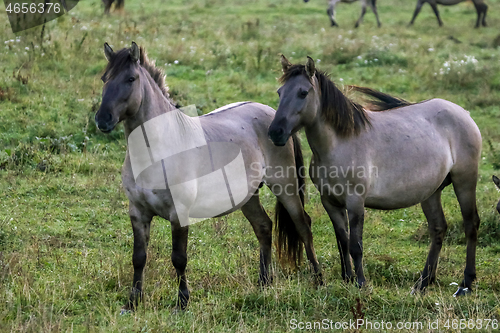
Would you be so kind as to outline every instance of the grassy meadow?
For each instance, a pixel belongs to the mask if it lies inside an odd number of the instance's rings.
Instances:
[[[331,28],[326,12],[326,0],[260,0],[126,1],[124,12],[103,16],[101,0],[84,0],[67,15],[36,28],[13,35],[0,3],[0,332],[277,332],[294,331],[290,321],[305,322],[331,320],[335,323],[358,319],[391,322],[395,331],[397,322],[423,322],[423,329],[413,326],[403,331],[430,331],[428,324],[438,321],[440,331],[465,331],[477,326],[477,320],[500,320],[500,217],[494,209],[500,196],[490,177],[500,173],[500,0],[489,0],[488,28],[473,29],[477,15],[471,2],[449,7],[439,7],[444,24],[440,29],[429,5],[424,6],[413,27],[408,27],[416,0],[379,0],[378,8],[383,27],[378,28],[370,10],[358,30],[353,28],[360,11],[359,3],[337,5],[338,28]],[[154,218],[145,274],[145,299],[136,312],[120,315],[121,306],[126,302],[132,281],[132,231],[128,217],[128,201],[121,187],[120,170],[126,148],[122,125],[106,136],[98,131],[92,119],[100,103],[102,87],[101,75],[106,64],[102,44],[107,41],[115,51],[130,46],[132,40],[147,49],[150,56],[166,73],[171,96],[181,105],[195,104],[200,115],[231,102],[251,100],[277,107],[277,78],[280,74],[279,53],[285,54],[292,63],[305,62],[307,54],[317,60],[317,68],[328,71],[339,86],[351,84],[371,87],[414,102],[440,96],[468,109],[484,136],[477,195],[481,223],[477,253],[477,280],[472,295],[458,299],[451,297],[462,278],[465,261],[465,239],[459,207],[451,187],[444,190],[443,204],[449,227],[439,262],[438,281],[423,295],[409,295],[424,265],[429,245],[426,220],[418,206],[390,212],[367,210],[364,231],[364,264],[368,285],[361,290],[340,280],[340,261],[332,225],[315,192],[308,193],[306,209],[312,218],[316,252],[323,268],[326,286],[315,289],[307,264],[294,273],[273,264],[274,283],[266,289],[258,288],[258,243],[250,225],[240,212],[193,225],[190,229],[187,275],[192,293],[187,311],[175,312],[176,282],[170,259],[171,239],[169,222]],[[268,190],[260,191],[267,212],[273,215],[274,199]],[[469,328],[452,327],[452,322],[468,322]],[[306,161],[312,156],[303,135]],[[495,331],[491,324],[481,331]]]

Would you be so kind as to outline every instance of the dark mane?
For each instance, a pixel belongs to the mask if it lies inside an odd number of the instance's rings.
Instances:
[[[372,99],[368,101],[368,109],[372,111],[384,111],[414,104],[403,99],[392,96],[370,88],[365,87],[353,86],[349,86],[352,90],[363,93],[363,94],[368,95],[377,99],[376,101]]]
[[[370,123],[368,116],[362,106],[346,97],[335,85],[330,79],[327,73],[316,70],[315,75],[319,83],[319,87],[321,92],[321,113],[325,121],[331,125],[339,136],[346,137],[359,134],[361,130],[365,129]],[[291,78],[300,75],[308,76],[304,65],[293,65],[279,78],[279,82],[283,84]]]
[[[321,113],[325,121],[331,125],[339,136],[346,137],[359,134],[361,130],[371,125],[367,114],[361,105],[353,101],[344,95],[334,84],[327,73],[316,70],[315,75],[319,83],[321,94]],[[375,98],[377,100],[369,100],[368,109],[371,111],[384,111],[414,104],[404,100],[366,87],[350,86],[348,87],[353,90]],[[308,76],[304,65],[292,65],[288,69],[278,80],[282,85],[293,77],[300,75]]]
[[[116,77],[119,73],[132,63],[132,61],[129,48],[124,48],[119,51],[115,53],[114,57],[109,61],[104,73],[101,79],[105,82]],[[140,46],[140,57],[139,62],[142,67],[149,73],[152,78],[156,83],[162,92],[165,97],[169,98],[168,88],[165,84],[165,76],[164,72],[160,69],[156,67],[154,61],[149,60],[147,56],[146,51]]]

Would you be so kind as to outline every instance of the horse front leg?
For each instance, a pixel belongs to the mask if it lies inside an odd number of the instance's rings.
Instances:
[[[414,12],[413,16],[409,24],[409,25],[413,25],[415,20],[419,13],[421,9],[421,8],[425,1],[421,0],[418,0],[417,3],[416,8]]]
[[[349,237],[349,251],[353,261],[358,286],[361,287],[365,284],[365,279],[363,269],[363,244],[362,239],[363,235],[364,215],[364,202],[360,197],[355,199],[348,199],[347,204],[347,209],[349,221],[350,234]]]
[[[133,256],[132,258],[134,270],[132,289],[130,294],[128,304],[123,308],[126,310],[134,310],[143,296],[142,288],[143,282],[143,272],[147,258],[147,250],[150,234],[150,226],[153,214],[142,211],[132,203],[130,203],[129,214],[133,230],[134,239]]]
[[[187,264],[187,245],[189,229],[188,226],[181,226],[179,221],[171,221],[172,231],[172,252],[171,257],[172,263],[176,271],[178,287],[177,307],[184,311],[188,303],[190,294],[187,284],[185,272]]]
[[[347,219],[346,210],[345,208],[331,203],[327,197],[322,197],[322,203],[330,218],[334,228],[341,261],[341,269],[342,279],[347,282],[353,281],[354,277],[352,269],[351,260],[349,252],[349,240]]]

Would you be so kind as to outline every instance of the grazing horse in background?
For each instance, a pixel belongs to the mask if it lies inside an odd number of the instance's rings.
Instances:
[[[437,6],[437,4],[451,6],[449,5],[454,5],[463,2],[467,0],[417,0],[417,3],[410,25],[412,25],[420,11],[423,4],[425,3],[429,3],[433,10],[438,20],[439,26],[443,26],[443,22],[441,20]],[[485,22],[488,6],[484,2],[484,0],[471,0],[476,8],[477,14],[477,21],[475,27],[478,28],[481,24],[486,27],[486,20]]]
[[[493,182],[494,182],[498,189],[500,189],[500,179],[494,175],[492,177]],[[497,204],[496,208],[499,213],[500,213],[500,200]]]
[[[377,22],[378,27],[382,26],[381,25],[378,15],[376,5],[376,0],[360,0],[362,8],[361,14],[355,25],[356,29],[360,25],[366,12],[366,7],[369,6],[375,14]],[[331,22],[331,26],[338,26],[335,20],[335,8],[338,2],[347,3],[353,3],[359,0],[329,0],[329,6],[327,10],[327,13],[329,17]],[[304,0],[305,3],[309,2],[309,0]]]
[[[183,310],[190,298],[186,278],[188,226],[185,222],[186,217],[215,217],[215,215],[195,216],[215,207],[202,205],[208,201],[220,204],[218,183],[203,183],[208,167],[221,164],[227,147],[237,148],[243,164],[243,195],[234,180],[228,170],[229,163],[217,169],[231,200],[228,210],[219,211],[221,217],[240,208],[251,224],[260,244],[260,267],[259,282],[264,285],[270,282],[269,270],[272,242],[272,222],[259,201],[258,190],[265,183],[277,196],[276,213],[276,227],[278,255],[292,264],[299,264],[304,246],[308,258],[313,267],[318,284],[322,284],[320,268],[314,251],[310,219],[304,210],[304,190],[303,161],[298,138],[293,136],[282,148],[275,147],[267,136],[267,130],[275,114],[271,107],[257,103],[247,102],[232,104],[200,117],[190,117],[178,110],[170,98],[165,85],[163,72],[149,61],[144,50],[133,43],[130,49],[126,48],[115,53],[106,42],[104,51],[109,63],[102,78],[104,83],[102,103],[95,117],[96,126],[104,133],[112,131],[119,122],[123,121],[128,145],[122,172],[122,183],[129,201],[129,213],[134,235],[133,261],[134,271],[132,291],[126,309],[133,309],[142,296],[143,270],[145,266],[152,218],[158,216],[170,221],[172,230],[172,263],[176,270],[179,286],[177,304]],[[192,139],[203,141],[205,145],[194,145],[192,150],[178,150]],[[148,165],[153,169],[143,177],[137,177],[136,170],[148,170]],[[159,154],[166,150],[179,152],[166,158]],[[154,176],[159,174],[156,184],[144,186]],[[208,158],[201,161],[195,159],[204,153]],[[213,149],[220,145],[224,147],[215,154]],[[184,135],[179,140],[173,130]],[[209,194],[200,198],[199,193]],[[172,139],[160,140],[167,137]]]
[[[115,0],[102,0],[102,1],[104,4],[105,8],[104,13],[108,15],[109,15],[112,4],[115,2]],[[123,9],[125,0],[116,0],[115,8],[115,10],[119,10]]]
[[[341,258],[342,276],[346,281],[355,279],[360,287],[365,283],[362,261],[363,247],[362,238],[365,207],[384,210],[391,210],[408,207],[420,203],[427,220],[431,243],[428,258],[421,276],[414,290],[423,290],[436,279],[438,258],[447,229],[447,225],[441,204],[441,192],[447,185],[453,185],[462,213],[467,241],[467,254],[464,278],[455,295],[462,295],[469,291],[476,276],[475,260],[479,219],[476,204],[476,189],[481,146],[481,135],[477,126],[466,110],[446,100],[435,99],[413,104],[368,88],[352,87],[357,91],[376,98],[369,110],[347,98],[324,73],[316,70],[313,59],[309,58],[306,65],[292,65],[282,56],[283,74],[279,81],[283,84],[278,90],[280,100],[276,115],[269,129],[269,136],[276,145],[284,145],[290,136],[303,127],[313,154],[310,167],[310,177],[320,193],[322,203],[333,223]],[[354,262],[355,276],[352,271],[350,256]]]

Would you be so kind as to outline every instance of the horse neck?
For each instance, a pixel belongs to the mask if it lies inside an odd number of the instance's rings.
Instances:
[[[321,107],[319,107],[317,111],[315,119],[309,125],[305,127],[305,131],[308,142],[312,152],[315,157],[321,159],[322,156],[326,156],[337,146],[338,142],[338,136],[335,132],[334,128],[329,124],[325,122],[321,114]]]
[[[138,112],[133,116],[126,119],[124,123],[125,132],[125,136],[127,140],[129,135],[134,129],[148,121],[160,115],[170,111],[175,110],[175,106],[162,92],[156,83],[146,70],[142,69],[141,74],[141,80],[142,100]]]

